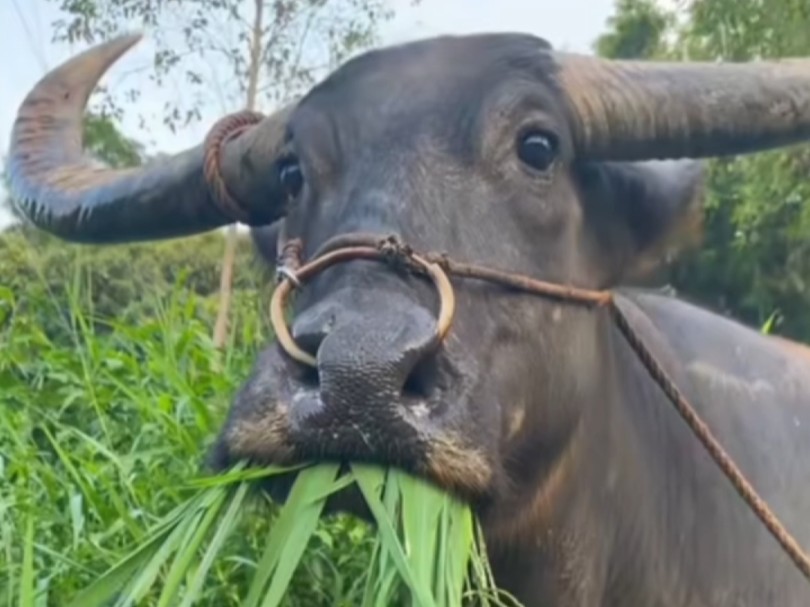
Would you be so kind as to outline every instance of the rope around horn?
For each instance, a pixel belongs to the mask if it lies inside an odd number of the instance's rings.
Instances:
[[[454,310],[454,292],[446,274],[492,282],[532,294],[589,306],[607,308],[617,327],[645,368],[730,482],[738,494],[772,535],[805,577],[810,581],[810,558],[756,491],[643,341],[616,303],[612,292],[574,288],[471,264],[456,262],[441,254],[418,255],[391,236],[385,239],[363,234],[341,236],[328,243],[306,264],[300,265],[300,240],[294,248],[285,249],[285,258],[279,268],[279,283],[273,294],[270,307],[271,320],[280,344],[289,355],[305,365],[317,366],[315,358],[297,345],[288,330],[283,311],[289,294],[319,272],[337,263],[357,259],[368,259],[395,263],[418,274],[428,274],[440,294],[440,308],[434,338],[437,345],[446,337],[452,323]]]
[[[220,161],[220,153],[222,145],[232,139],[237,137],[249,128],[262,121],[264,117],[261,113],[249,110],[244,110],[226,116],[215,123],[211,128],[206,136],[203,146],[204,152],[203,166],[204,176],[207,186],[215,202],[228,218],[235,222],[247,223],[249,216],[248,207],[237,200],[230,192],[221,174]]]

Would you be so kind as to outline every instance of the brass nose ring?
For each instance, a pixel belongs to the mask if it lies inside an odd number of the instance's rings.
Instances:
[[[337,263],[358,259],[367,259],[387,262],[391,257],[378,248],[369,246],[348,246],[330,251],[295,270],[286,268],[280,273],[281,279],[273,292],[270,304],[270,318],[272,327],[281,346],[290,357],[305,365],[317,368],[317,361],[315,357],[298,346],[291,334],[284,315],[284,310],[290,293],[316,274]],[[434,339],[437,346],[443,341],[448,333],[453,321],[455,310],[455,295],[450,281],[441,266],[416,254],[411,253],[404,259],[412,268],[428,275],[439,294],[440,304]]]

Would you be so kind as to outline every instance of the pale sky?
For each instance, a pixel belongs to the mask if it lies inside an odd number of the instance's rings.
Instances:
[[[410,0],[389,0],[398,13],[394,20],[384,24],[380,34],[383,45],[436,35],[507,31],[532,33],[546,38],[557,48],[590,53],[592,41],[605,29],[606,21],[613,12],[615,0],[423,0],[419,6],[412,7]],[[0,0],[0,144],[0,163],[7,152],[10,131],[18,106],[27,92],[44,72],[87,46],[51,43],[53,21],[60,18],[59,3],[52,0]],[[183,92],[176,85],[159,88],[148,80],[146,66],[150,63],[154,47],[146,29],[143,39],[108,72],[102,83],[114,88],[117,80],[129,87],[136,83],[143,93],[137,108],[139,112],[154,110],[158,117],[164,102]],[[134,111],[125,116],[121,127],[126,134],[145,143],[148,151],[173,152],[198,144],[212,123],[223,111],[211,104],[203,108],[203,119],[174,134],[156,118],[144,132]],[[233,111],[240,108],[230,107],[226,111]],[[140,29],[136,22],[131,29]],[[5,219],[0,216],[0,228]]]

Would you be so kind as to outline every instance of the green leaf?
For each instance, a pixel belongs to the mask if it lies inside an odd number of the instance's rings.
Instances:
[[[223,543],[230,533],[235,523],[248,489],[248,484],[240,484],[234,493],[227,510],[219,521],[219,524],[212,540],[201,562],[189,584],[182,607],[186,607],[197,600],[198,596],[202,589],[204,580]],[[184,560],[188,560],[189,556],[183,556]],[[192,548],[188,547],[185,551],[189,552]]]
[[[379,495],[379,491],[381,487],[379,472],[375,472],[371,467],[361,464],[351,464],[354,475],[367,503],[373,514],[379,530],[384,547],[391,555],[396,565],[420,607],[431,607],[436,604],[429,593],[429,588],[420,587],[416,581],[406,555],[397,535],[395,527]]]
[[[403,533],[406,540],[406,552],[414,574],[415,581],[420,587],[433,589],[439,573],[433,568],[444,566],[444,563],[436,559],[436,551],[437,541],[444,543],[447,538],[438,536],[439,528],[439,518],[446,506],[444,495],[430,485],[409,475],[400,475],[399,484],[402,500]],[[443,601],[441,595],[436,595],[437,599]]]
[[[135,578],[128,584],[127,589],[121,596],[116,604],[116,607],[128,607],[139,604],[145,595],[151,588],[161,569],[171,555],[177,550],[186,534],[189,527],[197,522],[197,513],[190,513],[190,515],[181,520],[164,541],[153,554],[151,558],[140,570]]]
[[[177,592],[192,563],[196,553],[220,511],[227,493],[223,490],[217,493],[219,499],[215,500],[213,507],[209,507],[206,512],[198,512],[193,524],[188,526],[187,533],[181,544],[186,548],[177,554],[167,575],[158,603],[158,607],[166,607],[173,604]]]
[[[338,464],[324,464],[306,468],[300,471],[291,489],[289,497],[269,535],[268,543],[263,556],[257,567],[255,576],[242,607],[257,607],[268,581],[274,576],[284,547],[293,533],[297,537],[304,532],[296,530],[300,520],[305,532],[308,524],[308,517],[298,518],[303,508],[309,505],[318,509],[318,514],[323,506],[322,500],[313,500],[321,493],[323,486],[332,486],[338,469]]]
[[[772,331],[779,316],[778,312],[774,311],[769,317],[761,328],[761,332],[764,334],[770,334]]]
[[[34,554],[34,515],[29,512],[27,517],[22,569],[20,581],[20,607],[35,607],[35,589]]]
[[[88,587],[80,593],[69,603],[68,607],[85,607],[106,606],[107,602],[118,594],[127,583],[159,550],[173,530],[188,512],[203,503],[206,496],[200,496],[177,507],[171,512],[157,525],[153,529],[140,544]]]

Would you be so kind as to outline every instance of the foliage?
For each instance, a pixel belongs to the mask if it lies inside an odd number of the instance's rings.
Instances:
[[[810,157],[810,146],[800,145],[790,149],[714,162],[710,174],[709,202],[706,220],[707,241],[703,249],[685,258],[673,272],[673,281],[702,299],[713,303],[752,323],[763,323],[774,310],[779,314],[777,332],[810,341],[810,284],[810,188],[806,180]],[[690,18],[679,38],[689,44],[690,54],[696,58],[734,60],[810,54],[810,43],[804,34],[810,25],[810,11],[805,3],[783,0],[764,3],[747,1],[731,3],[725,0],[702,0],[689,3]]]
[[[216,291],[217,235],[174,240],[157,245],[128,245],[97,255],[93,249],[68,244],[19,227],[3,236],[0,275],[15,277],[0,288],[0,394],[0,570],[8,573],[0,582],[0,604],[15,603],[26,588],[39,604],[67,604],[92,584],[109,589],[110,580],[99,577],[151,537],[167,515],[188,502],[188,481],[204,472],[204,454],[223,421],[233,395],[271,335],[262,304],[269,294],[245,250],[237,280],[234,332],[225,354],[215,350],[207,329],[215,312],[206,294]],[[292,585],[284,605],[356,605],[369,590],[371,566],[380,569],[378,583],[390,583],[398,557],[381,558],[390,547],[354,519],[339,516],[318,521],[298,569],[287,563]],[[276,507],[254,492],[245,496],[201,586],[200,605],[239,605],[261,562],[277,517]],[[418,542],[439,546],[420,522],[423,515],[440,517],[442,533],[450,533],[463,511],[454,515],[440,494],[408,485],[404,477],[392,485],[402,496],[402,524],[409,539],[404,546],[408,566],[419,576],[456,575],[461,569],[443,570],[435,565],[454,565],[446,556],[432,564]],[[187,556],[175,541],[173,550],[153,562],[176,554],[196,569],[209,546],[204,543]],[[156,586],[138,604],[155,605],[172,570],[161,568]],[[434,593],[452,589],[433,577]],[[158,573],[140,569],[138,579],[147,580]],[[428,497],[435,507],[420,511]],[[461,537],[446,545],[459,549]]]
[[[116,168],[123,168],[136,166],[141,164],[144,158],[143,146],[138,142],[125,136],[111,119],[106,116],[87,113],[83,122],[84,136],[84,144],[86,152],[107,165]]]
[[[47,252],[15,233],[16,249],[26,247],[28,269],[44,265],[35,258],[43,253],[52,267],[51,283],[42,280],[43,273],[31,272],[29,279],[0,287],[0,450],[0,572],[0,604],[17,604],[25,548],[30,545],[38,604],[66,605],[78,589],[87,586],[139,541],[155,521],[183,501],[183,483],[202,472],[204,451],[222,422],[231,398],[269,337],[258,291],[246,287],[237,290],[231,343],[226,353],[216,352],[207,333],[214,311],[191,284],[192,274],[177,269],[192,264],[187,241],[166,242],[161,254],[113,264],[117,274],[102,274],[111,268],[108,258],[63,244],[51,243]],[[330,605],[362,575],[370,557],[371,539],[365,529],[344,516],[320,522],[300,570],[294,575],[291,605]],[[235,606],[260,555],[274,509],[253,498],[206,580],[202,605]],[[101,314],[94,303],[98,295],[86,286],[104,283],[105,279],[121,281],[144,277],[136,297],[142,308],[138,315]],[[126,310],[131,298],[127,295],[110,305],[110,310]],[[35,532],[30,544],[25,540],[29,522]],[[178,271],[173,279],[147,281]],[[215,267],[201,269],[205,275],[216,275]],[[3,268],[0,277],[14,275]],[[164,266],[147,270],[149,263]]]
[[[758,0],[687,0],[682,2],[687,18],[680,36],[680,43],[688,45],[690,56],[697,58],[722,59],[729,61],[737,61],[760,58],[806,55],[810,44],[806,37],[807,26],[810,21],[810,4],[795,0],[769,0],[765,2]]]
[[[94,314],[102,318],[113,318],[122,323],[138,323],[142,315],[154,313],[158,297],[170,291],[182,281],[183,289],[199,296],[198,304],[211,311],[216,307],[215,295],[218,291],[222,238],[219,232],[158,243],[140,243],[106,246],[70,245],[33,228],[18,226],[7,231],[0,240],[0,274],[3,278],[3,285],[14,294],[19,309],[24,310],[38,305],[42,298],[50,298],[60,311],[70,309],[65,271],[76,272],[75,278],[82,281],[81,289]],[[250,302],[253,307],[260,305],[259,296],[266,294],[268,271],[255,257],[248,237],[244,236],[238,240],[237,257],[236,288],[246,294],[257,294],[256,300]],[[63,319],[50,316],[40,320],[40,325],[53,340],[64,333]],[[98,322],[97,330],[105,331],[105,322]]]
[[[807,182],[810,152],[806,144],[792,148],[707,162],[707,181],[703,242],[698,249],[685,253],[665,270],[664,277],[682,295],[757,327],[773,316],[771,331],[810,342],[810,186]],[[741,60],[810,54],[810,41],[805,34],[810,24],[810,5],[792,0],[691,0],[681,3],[680,20],[652,0],[620,0],[611,27],[594,46],[605,56],[705,60]]]
[[[662,52],[663,36],[672,24],[672,16],[658,8],[654,0],[617,0],[614,15],[608,19],[608,30],[597,39],[594,45],[596,51],[600,56],[622,59],[629,59],[642,57],[651,58]]]
[[[262,0],[127,0],[50,0],[58,5],[65,16],[54,24],[54,39],[62,41],[92,43],[135,28],[147,29],[156,46],[149,77],[159,87],[172,80],[182,85],[183,94],[164,107],[163,123],[172,130],[202,117],[201,108],[206,105],[218,106],[221,112],[244,107],[250,86],[252,48],[257,31],[260,71],[258,80],[268,82],[257,91],[261,100],[277,105],[302,91],[348,55],[374,42],[378,22],[391,18],[393,12],[384,0],[294,0],[283,2]],[[129,89],[106,95],[105,104],[117,115],[122,115],[126,104],[137,103],[140,91]],[[254,21],[258,5],[264,13],[257,30]]]

